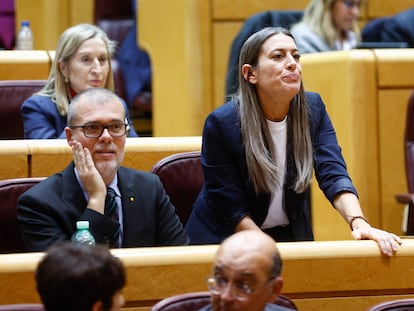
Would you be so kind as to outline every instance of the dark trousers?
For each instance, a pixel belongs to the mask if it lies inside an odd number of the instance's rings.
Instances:
[[[290,225],[286,226],[277,226],[272,228],[268,228],[263,230],[266,234],[270,235],[276,242],[292,242],[296,241],[294,234]]]

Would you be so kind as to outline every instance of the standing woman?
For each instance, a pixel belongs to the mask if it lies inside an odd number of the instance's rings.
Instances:
[[[357,22],[363,0],[311,0],[304,12],[303,20],[292,27],[291,31],[296,41],[298,49],[302,54],[338,50],[349,50],[355,47],[360,41],[360,34]]]
[[[242,47],[239,60],[239,94],[210,114],[205,121],[202,143],[202,163],[205,181],[186,226],[186,230],[193,244],[218,243],[235,232],[248,229],[261,229],[278,241],[294,241],[313,240],[308,197],[306,193],[309,189],[313,168],[320,187],[327,198],[351,227],[355,239],[374,239],[384,254],[393,255],[401,241],[396,235],[371,227],[364,217],[358,201],[357,193],[347,172],[335,132],[320,96],[316,93],[304,92],[301,77],[300,53],[290,32],[283,28],[265,28],[251,36]]]
[[[52,66],[46,85],[38,92],[24,101],[21,111],[24,124],[24,138],[29,139],[39,139],[66,138],[64,130],[67,124],[66,118],[70,100],[78,93],[89,88],[96,87],[106,88],[114,91],[114,82],[111,64],[111,56],[115,49],[115,43],[109,39],[104,31],[94,25],[86,24],[79,24],[65,30],[59,40]],[[128,136],[134,137],[138,136],[129,117],[127,106],[124,101],[124,106],[130,126]]]

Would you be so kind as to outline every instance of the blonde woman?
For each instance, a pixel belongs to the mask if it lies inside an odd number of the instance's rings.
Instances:
[[[355,47],[360,41],[360,33],[356,22],[360,14],[360,8],[363,3],[363,0],[311,0],[310,4],[306,7],[302,21],[292,27],[291,31],[295,38],[299,50],[302,54],[338,50],[349,50]]]
[[[114,92],[114,82],[111,64],[111,56],[115,49],[115,43],[108,38],[105,32],[95,25],[85,24],[79,24],[65,30],[59,40],[52,66],[46,85],[37,93],[25,100],[22,106],[22,115],[24,123],[24,138],[29,139],[42,139],[65,138],[65,128],[67,124],[67,116],[70,100],[78,93],[89,88],[97,87],[106,88]],[[137,136],[131,121],[129,120],[128,111],[125,103],[123,103],[126,111],[130,130],[127,136]]]

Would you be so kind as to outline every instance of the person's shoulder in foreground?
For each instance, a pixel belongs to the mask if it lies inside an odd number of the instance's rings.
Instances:
[[[126,277],[124,267],[120,260],[112,255],[106,247],[102,246],[94,246],[73,244],[69,242],[61,242],[48,249],[36,268],[35,277],[37,289],[46,311],[116,311],[120,310],[124,303],[124,299],[122,290],[126,282]]]
[[[215,255],[212,276],[208,280],[208,286],[211,293],[211,304],[199,310],[212,310],[216,311],[223,310],[256,311],[271,310],[287,311],[291,310],[275,303],[281,292],[283,284],[283,279],[281,275],[282,261],[275,242],[271,237],[259,230],[243,230],[232,235],[223,241],[219,247]]]

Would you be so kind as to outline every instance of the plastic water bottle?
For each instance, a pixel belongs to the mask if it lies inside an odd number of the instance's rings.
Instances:
[[[77,230],[73,235],[71,239],[72,242],[77,244],[90,245],[95,245],[95,240],[92,234],[90,233],[89,228],[89,221],[77,221],[76,226],[77,226]]]
[[[16,45],[16,49],[19,50],[33,50],[33,43],[34,39],[33,38],[33,34],[30,27],[30,22],[28,21],[22,21],[21,23],[21,27],[17,36]]]

